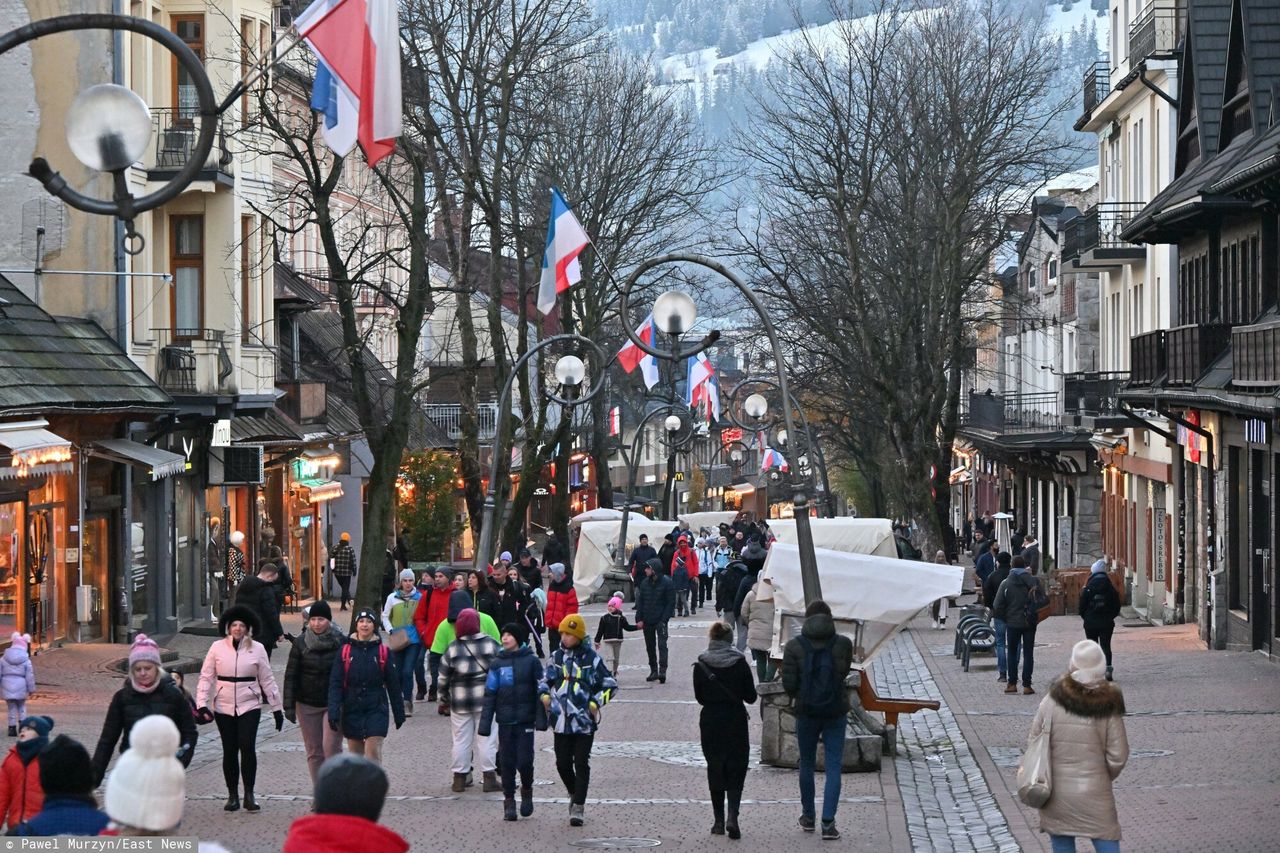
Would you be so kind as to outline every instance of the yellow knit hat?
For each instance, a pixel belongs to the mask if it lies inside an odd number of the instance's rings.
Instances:
[[[585,620],[577,613],[567,615],[560,623],[558,630],[561,634],[565,634],[573,636],[581,640],[585,639],[587,631]]]

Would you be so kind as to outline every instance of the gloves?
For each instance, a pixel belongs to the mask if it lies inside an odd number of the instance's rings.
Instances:
[[[294,710],[288,710],[284,712],[285,718],[292,724],[297,724],[296,711]]]
[[[278,732],[282,730],[284,722],[284,713],[278,710],[273,712],[273,715],[276,729]]]
[[[332,719],[329,719],[329,728],[335,732],[339,731],[339,726],[338,722]]]
[[[200,724],[206,724],[214,720],[214,713],[207,707],[202,707],[197,710],[195,717],[196,721]]]

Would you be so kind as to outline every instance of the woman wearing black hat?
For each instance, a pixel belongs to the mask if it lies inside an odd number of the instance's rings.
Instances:
[[[349,751],[381,764],[382,743],[388,733],[390,718],[394,716],[396,730],[402,726],[405,718],[401,681],[391,654],[378,636],[379,615],[370,608],[362,608],[357,613],[355,630],[348,643],[341,647],[331,672],[328,690],[328,712],[330,728],[343,734],[347,739]]]
[[[242,777],[244,785],[244,808],[252,813],[261,810],[254,797],[256,774],[256,738],[263,705],[267,705],[273,710],[277,732],[283,727],[284,719],[282,701],[265,649],[254,637],[260,629],[257,614],[242,605],[234,605],[223,612],[219,622],[220,638],[212,644],[203,663],[197,690],[197,701],[201,716],[207,718],[211,710],[219,732],[223,750],[223,773],[229,795],[225,807],[225,811],[237,811],[241,805],[237,787]]]
[[[326,725],[329,684],[334,662],[347,638],[333,625],[330,605],[325,600],[318,600],[308,608],[307,627],[292,641],[283,684],[283,700],[285,717],[300,726],[313,785],[321,766],[327,758],[342,752],[341,735]]]

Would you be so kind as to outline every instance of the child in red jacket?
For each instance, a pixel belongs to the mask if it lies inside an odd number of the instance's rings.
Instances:
[[[44,795],[39,779],[39,754],[48,743],[48,736],[55,722],[49,716],[33,716],[22,720],[19,729],[18,742],[11,750],[0,766],[0,803],[8,830],[12,831],[42,810]]]
[[[560,633],[557,629],[564,617],[579,612],[579,605],[572,577],[568,572],[564,564],[556,562],[551,564],[548,568],[551,578],[551,582],[546,590],[547,602],[545,615],[548,637],[548,653],[554,652],[560,646]]]

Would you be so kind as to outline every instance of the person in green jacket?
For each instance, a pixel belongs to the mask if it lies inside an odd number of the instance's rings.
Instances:
[[[456,638],[455,622],[462,610],[473,607],[471,594],[461,590],[456,590],[450,595],[447,619],[438,626],[430,649],[432,653],[443,655]],[[480,613],[480,624],[481,632],[500,642],[500,633],[497,625],[488,614]]]

